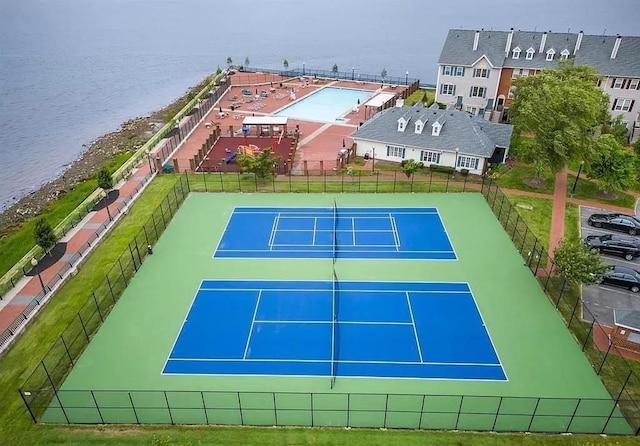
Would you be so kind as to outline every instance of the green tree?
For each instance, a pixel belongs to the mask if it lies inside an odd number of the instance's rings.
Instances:
[[[514,81],[515,90],[514,97],[510,111],[515,137],[526,137],[527,143],[523,142],[524,160],[534,164],[537,180],[545,170],[551,173],[559,172],[568,162],[589,161],[594,151],[594,136],[599,133],[608,116],[608,98],[596,85],[597,76],[593,68],[586,66],[575,66],[567,64],[555,69],[545,69],[534,76],[522,77]]]
[[[554,262],[557,268],[568,281],[576,285],[581,284],[589,285],[597,282],[609,268],[603,261],[601,255],[597,250],[593,250],[586,245],[582,243],[580,239],[576,237],[562,239],[559,245],[554,252]]]
[[[288,70],[289,66],[289,63],[287,59],[285,57],[283,61],[283,66],[285,70]]]
[[[216,75],[220,75],[222,72],[222,70],[219,65],[216,70]]]
[[[274,167],[279,161],[281,157],[272,156],[272,148],[266,148],[259,153],[259,154],[255,156],[239,153],[237,157],[237,161],[241,168],[242,172],[247,172],[254,173],[258,179],[265,179],[274,174]]]
[[[113,178],[111,174],[107,168],[103,167],[98,171],[97,178],[97,185],[108,193],[108,191],[112,189],[113,185]]]
[[[229,67],[233,64],[233,61],[231,57],[229,57],[231,56],[227,57],[226,62]]]
[[[628,130],[623,122],[622,115],[618,115],[618,116],[604,126],[603,127],[603,133],[612,134],[620,144],[624,146],[629,143],[628,135]]]
[[[39,246],[49,255],[51,249],[56,245],[57,239],[54,232],[52,227],[44,217],[40,217],[35,223],[34,234],[35,243]]]
[[[331,70],[334,74],[338,73],[339,69],[338,70],[338,66],[335,62]]]
[[[384,84],[385,79],[387,75],[387,71],[386,68],[383,67],[381,74],[382,81]]]
[[[596,141],[596,149],[595,154],[591,160],[586,166],[586,173],[590,178],[598,180],[602,190],[606,193],[612,192],[615,193],[630,188],[636,180],[635,166],[636,162],[636,155],[633,151],[625,149],[612,133],[601,135]]]
[[[401,169],[404,174],[409,178],[416,172],[424,167],[424,163],[417,161],[413,159],[409,159],[401,161]]]
[[[250,64],[250,60],[248,56],[246,57],[245,58],[244,63],[245,67],[249,66]]]

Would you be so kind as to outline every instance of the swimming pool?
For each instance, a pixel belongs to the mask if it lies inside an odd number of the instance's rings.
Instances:
[[[358,99],[362,105],[371,95],[371,92],[351,89],[331,87],[326,87],[319,90],[291,105],[284,108],[275,114],[277,116],[282,116],[313,121],[330,122],[334,122],[340,117],[358,105]]]

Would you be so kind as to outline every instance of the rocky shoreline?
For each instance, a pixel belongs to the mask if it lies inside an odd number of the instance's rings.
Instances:
[[[106,163],[115,156],[130,151],[134,151],[141,147],[159,129],[165,124],[167,116],[173,116],[203,85],[207,80],[191,89],[184,95],[169,105],[147,116],[140,117],[129,120],[122,124],[119,130],[105,134],[87,146],[80,158],[75,161],[57,178],[44,184],[38,189],[23,197],[5,209],[0,214],[0,237],[8,233],[16,226],[28,219],[37,216],[48,204],[74,188],[76,184],[93,176]]]

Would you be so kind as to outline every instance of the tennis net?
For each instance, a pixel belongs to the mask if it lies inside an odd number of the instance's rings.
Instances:
[[[334,198],[333,217],[333,263],[335,264],[337,256],[337,226],[338,222],[337,215],[337,204],[335,199]]]
[[[333,389],[335,383],[336,377],[337,348],[338,312],[337,294],[338,286],[337,273],[336,275],[335,267],[334,265],[333,270],[332,299],[332,327],[331,350],[331,355],[330,388]]]

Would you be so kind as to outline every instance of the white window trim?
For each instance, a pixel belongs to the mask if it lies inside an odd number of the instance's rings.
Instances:
[[[461,168],[465,168],[471,170],[476,170],[480,164],[480,158],[476,157],[464,155],[457,155],[456,167]]]
[[[400,158],[404,158],[405,148],[401,146],[397,146],[389,145],[387,147],[389,155],[388,154],[389,157]]]
[[[515,59],[519,59],[521,51],[521,50],[517,48],[512,51],[512,58]]]
[[[486,87],[478,86],[472,86],[471,89],[470,93],[470,97],[479,98],[485,97],[487,88]],[[476,93],[474,96],[474,89],[476,89]]]
[[[489,69],[483,68],[476,68],[475,70],[474,68],[473,77],[476,78],[489,78]]]
[[[554,60],[555,52],[553,49],[551,49],[546,52],[546,61],[552,61]]]
[[[508,99],[513,99],[515,94],[515,91],[516,87],[512,85],[509,89],[508,92],[508,96],[507,94]]]
[[[440,154],[440,152],[429,150],[422,150],[420,156],[420,161],[424,162],[425,163],[435,164],[439,164]]]
[[[622,89],[625,79],[623,78],[616,78],[614,83],[612,87],[614,89]]]
[[[633,99],[627,98],[619,98],[616,100],[616,104],[613,111],[617,111],[628,112],[630,108],[633,101]]]
[[[442,84],[441,87],[441,94],[444,95],[454,95],[455,93],[455,84]]]
[[[527,50],[526,55],[526,60],[533,60],[534,55],[535,53],[535,51],[530,49],[531,50]]]
[[[521,75],[523,77],[528,77],[529,75],[529,69],[523,69],[522,68],[520,76]]]
[[[640,79],[631,79],[629,85],[628,84],[628,89],[638,89],[638,85],[640,84]]]
[[[453,67],[448,65],[444,65],[446,66],[443,66],[443,75],[451,76],[453,71]]]
[[[464,67],[460,66],[455,66],[454,74],[453,75],[457,77],[461,77],[464,76]]]

